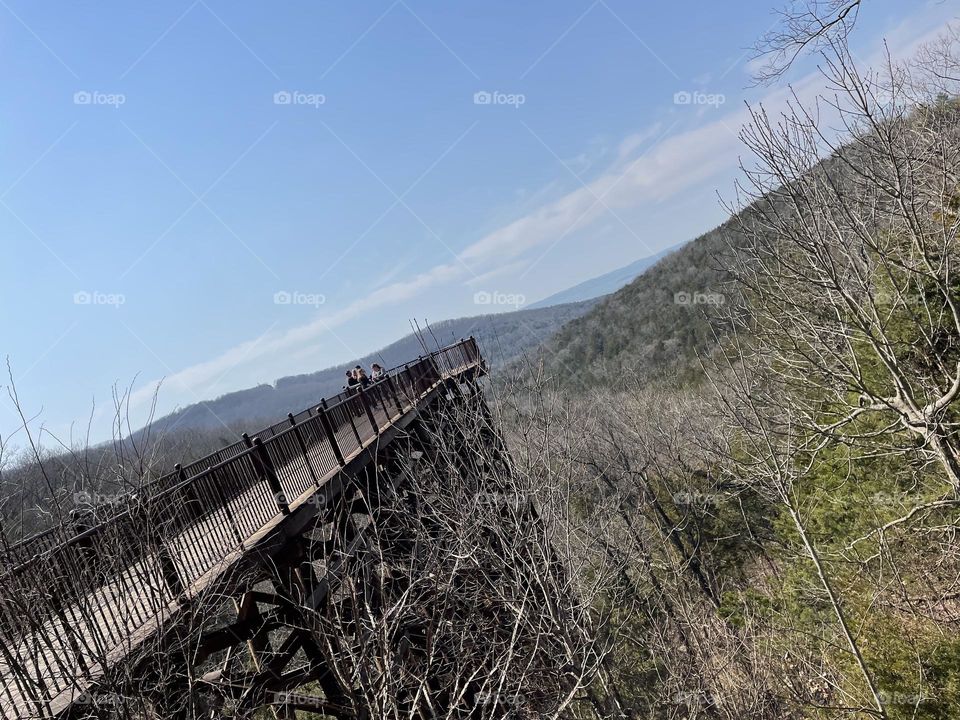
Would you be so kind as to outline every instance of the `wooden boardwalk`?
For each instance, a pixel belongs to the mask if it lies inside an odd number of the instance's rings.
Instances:
[[[483,372],[483,362],[472,337],[397,369],[362,393],[344,394],[274,426],[153,483],[140,496],[117,508],[114,517],[53,548],[46,547],[19,566],[0,569],[0,718],[51,718],[87,700],[86,691],[107,671],[122,664],[136,649],[176,623],[184,607],[216,589],[231,568],[256,549],[301,508],[314,504],[332,489],[345,469],[353,470],[395,426],[409,419],[424,401],[449,379]],[[29,542],[17,549],[19,557],[30,554]]]

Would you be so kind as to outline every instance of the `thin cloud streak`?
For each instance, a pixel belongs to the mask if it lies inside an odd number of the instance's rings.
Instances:
[[[614,210],[633,210],[670,200],[720,174],[735,169],[742,146],[735,131],[749,121],[749,111],[744,106],[700,126],[662,138],[651,147],[642,148],[655,129],[648,128],[621,140],[616,161],[590,182],[485,235],[455,255],[450,262],[438,264],[406,280],[389,283],[336,311],[291,329],[242,343],[209,360],[184,369],[163,380],[165,387],[186,387],[206,397],[235,388],[217,388],[218,381],[232,370],[307,346],[316,346],[336,328],[373,311],[413,299],[431,289],[452,284],[476,286],[478,278],[503,277],[523,266],[531,251],[548,246],[562,236],[584,231]],[[777,89],[759,100],[772,115],[785,109],[794,94],[803,101],[810,101],[823,90],[823,78],[815,71],[796,81],[791,89]],[[907,24],[892,31],[898,46],[889,48],[894,57],[903,57],[924,42],[933,38],[942,27],[930,32]],[[138,407],[150,401],[159,381],[152,381],[135,391],[131,401]],[[471,275],[467,268],[473,268],[478,275]]]

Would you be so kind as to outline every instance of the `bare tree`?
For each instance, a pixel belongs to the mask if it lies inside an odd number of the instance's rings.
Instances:
[[[958,204],[958,107],[949,81],[956,41],[948,36],[905,66],[888,61],[882,72],[865,74],[857,69],[842,38],[827,41],[823,67],[835,93],[812,108],[796,101],[777,119],[758,108],[743,136],[757,163],[747,167],[739,234],[730,249],[730,269],[736,280],[729,297],[738,299],[727,318],[734,330],[726,339],[714,380],[723,419],[736,430],[724,466],[732,481],[750,483],[789,519],[798,565],[810,573],[810,598],[833,617],[816,640],[797,618],[781,615],[773,624],[788,638],[797,700],[825,710],[898,718],[904,705],[918,708],[931,696],[919,651],[910,674],[895,681],[907,689],[890,694],[880,677],[885,672],[871,628],[907,615],[934,633],[945,632],[951,613],[916,603],[918,596],[939,603],[957,591],[951,572],[930,574],[930,565],[956,569],[958,557],[948,543],[955,534],[960,473],[957,414],[960,385],[960,321],[956,280]],[[861,498],[865,535],[849,540],[825,536],[821,524],[829,494],[843,501],[842,492]],[[874,465],[887,474],[883,501],[864,496],[855,483],[868,479]],[[841,133],[830,127],[823,115],[837,117]],[[806,681],[816,686],[816,693],[804,692]]]
[[[582,552],[582,526],[571,513],[572,499],[555,469],[533,472],[515,467],[486,417],[467,405],[449,404],[429,418],[405,443],[397,440],[390,465],[379,468],[366,493],[359,496],[349,521],[339,525],[341,536],[320,535],[306,554],[327,566],[354,537],[362,537],[361,550],[348,558],[343,582],[322,609],[307,609],[306,625],[330,674],[312,700],[309,689],[287,693],[280,699],[292,709],[318,709],[342,717],[425,718],[575,717],[579,707],[605,707],[606,698],[590,693],[610,648],[608,615],[619,605],[611,580],[618,568]]]
[[[776,355],[775,380],[793,396],[810,398],[796,407],[793,420],[825,440],[897,442],[902,430],[915,437],[955,490],[960,488],[960,468],[953,405],[960,391],[960,365],[952,350],[960,329],[954,274],[956,260],[958,135],[956,103],[948,102],[916,108],[902,84],[903,76],[891,70],[882,78],[860,74],[842,45],[828,61],[829,75],[839,94],[834,106],[846,132],[837,141],[815,111],[795,104],[790,114],[774,120],[759,108],[743,137],[759,164],[744,170],[750,182],[743,196],[757,202],[743,217],[743,246],[736,249],[735,279],[752,300],[749,331],[759,339],[756,352]]]
[[[780,10],[778,23],[761,38],[756,47],[757,59],[764,60],[754,75],[756,81],[762,83],[772,82],[782,77],[803,53],[816,53],[837,43],[845,43],[855,24],[861,8],[861,0],[790,0],[789,4]]]

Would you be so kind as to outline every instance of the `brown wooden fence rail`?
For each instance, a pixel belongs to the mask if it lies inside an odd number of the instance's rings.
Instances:
[[[13,547],[0,557],[0,718],[47,717],[56,698],[81,693],[91,679],[177,604],[182,595],[194,593],[215,575],[227,556],[238,552],[271,521],[311,495],[444,380],[484,366],[476,341],[471,337],[390,371],[385,379],[365,389],[342,393],[235,443],[148,484],[137,493],[109,506],[110,518],[82,532],[68,525],[53,528]]]

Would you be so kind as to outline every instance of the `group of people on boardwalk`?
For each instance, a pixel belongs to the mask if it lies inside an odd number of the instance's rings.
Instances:
[[[356,365],[353,369],[346,371],[347,382],[345,388],[350,389],[357,386],[364,388],[386,377],[386,371],[379,363],[372,363],[369,376],[360,364]]]

